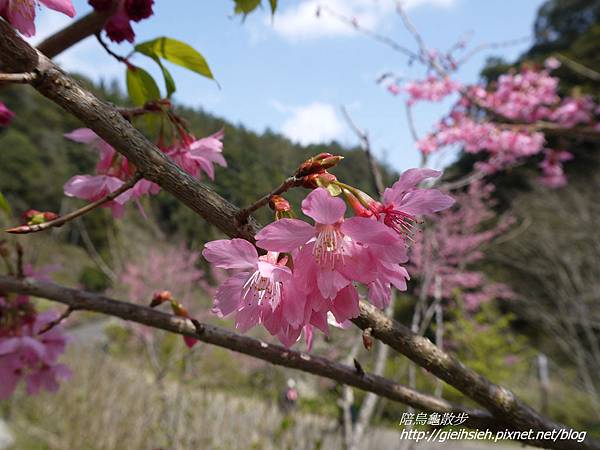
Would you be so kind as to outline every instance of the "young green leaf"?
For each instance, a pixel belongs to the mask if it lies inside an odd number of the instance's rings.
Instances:
[[[269,0],[270,4],[271,10],[272,15],[274,15],[276,11],[278,4],[278,0]]]
[[[0,209],[4,211],[8,217],[12,216],[12,212],[9,204],[5,197],[4,197],[2,193],[0,193]]]
[[[234,0],[235,4],[235,14],[242,14],[245,16],[256,9],[261,4],[261,0]],[[271,0],[271,5],[273,4],[273,0]]]
[[[152,59],[158,64],[163,74],[167,96],[167,98],[170,98],[172,94],[176,91],[176,86],[174,80],[172,76],[168,70],[162,63],[160,59],[157,55],[152,56],[148,56]]]
[[[147,101],[160,99],[160,91],[156,83],[150,74],[144,70],[138,67],[128,67],[126,77],[128,93],[130,98],[135,105],[140,106],[144,105]]]
[[[136,45],[135,50],[150,57],[156,56],[164,59],[172,63],[188,69],[213,80],[214,77],[203,55],[187,44],[171,38],[161,37],[156,39]]]

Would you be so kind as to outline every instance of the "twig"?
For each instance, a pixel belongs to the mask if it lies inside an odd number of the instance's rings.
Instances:
[[[272,197],[276,195],[280,195],[288,190],[293,187],[298,185],[301,181],[297,178],[293,176],[286,179],[276,188],[268,194],[265,195],[247,207],[240,210],[237,215],[237,220],[239,224],[245,224],[252,213],[257,210],[267,205]]]
[[[556,57],[570,69],[575,72],[594,81],[600,81],[600,73],[568,57],[563,54],[557,54]]]
[[[370,171],[373,187],[378,194],[378,195],[382,195],[385,188],[379,166],[373,156],[370,143],[370,140],[367,132],[358,127],[351,117],[346,107],[341,105],[341,111],[346,121],[361,142],[361,146],[366,156]]]
[[[70,221],[75,219],[113,200],[131,188],[142,178],[140,174],[135,174],[132,178],[115,191],[109,194],[103,198],[88,204],[79,209],[66,214],[50,221],[39,224],[29,225],[24,225],[4,230],[7,232],[14,234],[25,234],[42,231],[54,227],[59,227]]]
[[[327,11],[328,13],[339,21],[348,25],[354,28],[358,31],[388,46],[394,50],[407,56],[412,60],[421,60],[420,56],[389,37],[378,33],[362,26],[355,20],[349,18],[337,12],[331,8],[325,5],[318,6],[320,11]]]
[[[71,315],[71,313],[75,311],[77,308],[71,306],[67,306],[69,307],[56,319],[46,324],[38,333],[38,335],[40,335],[46,333],[52,329],[60,324]]]
[[[456,62],[457,66],[460,66],[466,62],[476,54],[482,51],[487,50],[494,50],[503,48],[510,47],[529,42],[533,37],[529,35],[527,36],[522,36],[522,37],[500,42],[483,43],[473,48],[468,52],[460,59]]]
[[[97,40],[105,51],[111,56],[119,62],[129,65],[128,59],[122,56],[118,55],[111,50],[108,45],[102,38],[102,37],[99,31],[95,35],[97,39]]]
[[[0,83],[4,82],[11,83],[21,83],[25,84],[30,83],[38,79],[39,74],[35,72],[28,72],[26,73],[0,73]]]

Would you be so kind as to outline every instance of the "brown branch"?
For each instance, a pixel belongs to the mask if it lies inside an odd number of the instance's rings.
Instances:
[[[93,311],[156,328],[195,338],[203,342],[225,348],[283,366],[314,374],[376,394],[394,401],[405,403],[427,412],[466,412],[469,416],[468,427],[501,429],[505,426],[501,421],[495,420],[488,412],[463,407],[407,388],[399,384],[379,376],[366,373],[359,375],[354,367],[336,362],[323,357],[312,355],[269,343],[207,324],[158,311],[148,307],[113,299],[97,294],[30,279],[20,280],[14,277],[0,276],[0,291],[17,293],[44,298],[65,304],[71,309]]]
[[[294,176],[286,178],[277,188],[276,188],[268,194],[265,195],[252,204],[247,207],[240,210],[237,215],[236,219],[240,225],[245,224],[251,214],[255,211],[267,205],[272,197],[276,195],[280,195],[288,190],[293,187],[298,185],[302,181]]]
[[[594,81],[600,81],[600,73],[562,54],[557,54],[556,57],[558,59],[570,69],[575,72],[581,75]]]
[[[105,12],[92,12],[72,23],[68,26],[46,39],[37,46],[38,50],[49,58],[53,58],[67,49],[90,36],[94,35],[102,30],[107,20],[111,14],[110,10]]]
[[[35,86],[38,91],[74,115],[134,164],[143,177],[158,184],[190,208],[231,237],[242,237],[254,243],[254,235],[258,230],[258,224],[251,218],[240,228],[235,219],[239,210],[208,187],[182,170],[125,119],[114,106],[99,99],[90,92],[84,89],[73,79],[60,70],[54,63],[34,49],[16,34],[14,30],[6,22],[0,21],[0,70],[7,72],[29,72],[37,69],[43,75]]]
[[[87,213],[113,200],[134,186],[142,177],[138,174],[137,174],[115,191],[109,194],[103,198],[88,204],[81,208],[44,223],[31,225],[24,225],[4,230],[7,232],[14,234],[25,234],[42,231],[54,227],[59,227],[70,221],[82,216]]]
[[[43,76],[35,86],[38,91],[74,115],[132,162],[145,178],[156,183],[229,236],[245,238],[252,242],[259,225],[250,219],[243,227],[239,227],[236,220],[239,210],[213,191],[183,171],[137,130],[111,105],[100,100],[62,72],[59,68],[21,39],[6,22],[0,21],[0,70],[7,72],[28,72],[38,69]],[[361,315],[354,321],[361,329],[372,328],[375,336],[490,410],[499,420],[516,430],[549,430],[566,427],[541,416],[505,388],[497,386],[436,347],[427,339],[415,335],[402,325],[388,318],[380,311],[365,302],[361,302]],[[253,354],[260,354],[248,339],[221,331],[216,336],[212,327],[207,334],[193,332],[188,322],[167,315],[157,322],[149,318],[148,311],[130,310],[128,305],[120,306],[117,302],[104,311],[146,324],[159,323],[171,331],[187,330],[188,335],[213,343],[229,344],[232,349],[249,353],[244,345],[252,346]],[[550,448],[579,449],[600,449],[600,445],[587,437],[585,442],[567,441],[537,443]],[[266,352],[263,359],[293,367],[298,367],[297,357],[292,360],[279,354]],[[84,307],[90,299],[89,295],[80,296],[74,291],[68,296],[76,306]],[[29,288],[32,295],[41,291],[13,280],[13,287]],[[314,373],[326,373],[318,363]],[[345,374],[348,384],[350,374]],[[58,293],[50,287],[50,292]]]
[[[369,167],[372,180],[372,184],[374,189],[378,195],[382,196],[385,188],[380,169],[372,153],[370,142],[367,132],[358,127],[351,117],[346,108],[342,105],[341,110],[344,117],[349,126],[353,131],[361,142],[361,146],[366,156]]]
[[[494,416],[511,424],[511,428],[525,431],[531,429],[538,431],[547,431],[569,428],[543,416],[521,401],[516,395],[506,388],[495,384],[463,364],[454,357],[440,350],[429,339],[412,333],[408,328],[392,319],[386,317],[384,313],[365,301],[360,301],[360,316],[352,321],[362,329],[371,327],[373,336],[387,344],[436,376],[476,401],[490,411]],[[533,445],[556,449],[600,449],[600,444],[587,436],[583,443],[572,441],[543,441],[539,442],[527,441],[528,445]]]
[[[38,78],[38,73],[34,72],[30,72],[28,73],[10,73],[6,74],[4,73],[0,73],[0,83],[30,83],[34,81]]]

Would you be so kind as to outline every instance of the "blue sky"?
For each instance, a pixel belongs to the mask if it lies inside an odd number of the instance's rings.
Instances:
[[[266,10],[255,13],[244,22],[233,16],[233,2],[228,0],[156,0],[154,17],[134,26],[138,42],[161,36],[169,36],[189,43],[206,57],[222,89],[209,80],[175,67],[172,71],[177,83],[176,101],[187,105],[200,107],[216,115],[259,132],[269,128],[302,143],[329,141],[333,138],[352,146],[356,139],[343,120],[338,107],[345,105],[357,123],[369,132],[375,153],[398,171],[418,165],[420,157],[408,130],[402,99],[391,95],[374,81],[380,74],[389,71],[410,79],[422,77],[425,69],[416,63],[409,67],[405,57],[341,24],[324,11],[318,19],[315,14],[318,3],[355,18],[362,24],[392,37],[401,44],[414,49],[414,42],[395,13],[392,0],[280,0],[279,10],[273,21]],[[492,42],[500,42],[530,35],[535,13],[544,0],[404,0],[405,7],[429,47],[445,49],[468,33],[470,46]],[[124,68],[105,54],[93,37],[56,58],[66,69],[83,73],[95,79],[124,81]],[[486,57],[494,54],[512,60],[530,45],[527,41],[519,45],[481,53],[463,66],[459,73],[461,81],[475,81]],[[448,102],[438,105],[421,104],[415,108],[415,122],[419,133],[423,133],[447,110]],[[70,19],[45,9],[40,12],[36,41],[65,25]],[[160,77],[149,60],[139,57],[132,61]],[[78,16],[91,10],[85,0],[74,0]],[[447,155],[431,162],[435,166],[443,166],[453,155]],[[127,44],[112,47],[118,53],[127,54],[131,47]]]

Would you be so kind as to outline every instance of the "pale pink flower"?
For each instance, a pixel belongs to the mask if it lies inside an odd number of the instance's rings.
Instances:
[[[40,3],[51,9],[65,14],[70,17],[75,17],[75,12],[71,0],[0,0],[0,16],[3,17],[21,33],[28,37],[35,35],[36,31],[34,22],[36,14],[36,6]]]
[[[98,175],[94,176],[88,175],[75,175],[64,186],[64,192],[66,196],[80,198],[92,202],[101,199],[120,188],[125,183],[120,179],[115,177],[104,175]],[[114,217],[122,217],[124,210],[124,205],[131,197],[132,193],[130,189],[121,194],[115,199],[101,206],[111,208]]]
[[[41,387],[54,392],[58,387],[58,378],[67,379],[71,374],[67,367],[56,362],[64,351],[67,339],[59,325],[40,336],[39,331],[52,321],[58,319],[58,313],[51,311],[36,315],[34,324],[26,324],[21,327],[18,335],[12,335],[0,337],[0,384],[0,399],[6,399],[13,393],[19,381],[25,379],[27,386],[27,394],[32,395],[38,393]]]
[[[441,177],[441,172],[425,168],[406,170],[391,188],[386,188],[383,197],[383,205],[380,210],[375,212],[382,214],[382,222],[402,236],[410,235],[417,217],[421,215],[429,215],[446,209],[454,205],[454,200],[451,196],[447,195],[436,189],[420,189],[416,187],[425,179]]]
[[[221,130],[205,138],[194,140],[188,143],[168,149],[166,153],[185,171],[193,176],[198,176],[202,171],[212,180],[214,180],[214,163],[224,167],[228,166],[222,154],[223,145],[222,140],[225,132]]]
[[[236,327],[242,331],[247,330],[258,323],[264,324],[270,320],[278,307],[282,308],[279,315],[282,321],[288,306],[294,309],[294,302],[300,298],[285,286],[292,279],[292,272],[285,264],[285,260],[278,261],[278,253],[271,252],[259,257],[256,248],[247,241],[240,239],[218,240],[207,243],[203,251],[203,255],[206,259],[217,267],[224,269],[233,269],[239,271],[223,282],[215,294],[213,311],[221,317],[236,313]],[[280,320],[268,327],[269,331],[274,334],[279,331]]]

